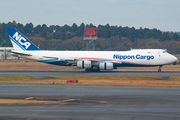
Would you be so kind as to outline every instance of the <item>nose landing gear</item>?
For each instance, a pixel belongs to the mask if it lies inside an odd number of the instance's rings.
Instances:
[[[163,66],[159,66],[158,72],[161,72],[161,67]]]

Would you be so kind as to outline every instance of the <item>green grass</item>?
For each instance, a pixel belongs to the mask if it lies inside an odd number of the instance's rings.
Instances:
[[[46,75],[43,77],[49,77],[58,78],[56,79],[37,79],[33,77],[25,75],[0,75],[0,83],[24,83],[29,84],[27,83],[36,84],[50,84],[54,83],[55,84],[74,85],[90,85],[109,86],[134,86],[153,87],[180,87],[180,76],[169,76],[170,78],[170,80],[162,80],[162,76],[108,76],[102,75],[104,76],[92,75],[93,76],[89,75]],[[66,80],[78,80],[78,83],[66,83]]]

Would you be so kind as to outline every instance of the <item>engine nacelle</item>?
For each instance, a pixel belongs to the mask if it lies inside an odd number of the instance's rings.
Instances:
[[[91,61],[77,61],[77,68],[92,68]]]
[[[100,63],[99,65],[99,69],[102,70],[113,70],[113,63]]]

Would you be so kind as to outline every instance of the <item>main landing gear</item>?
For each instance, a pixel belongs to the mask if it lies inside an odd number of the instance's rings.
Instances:
[[[100,72],[99,68],[95,69],[90,68],[86,68],[85,71],[88,72]]]
[[[159,66],[158,72],[161,72],[161,67],[163,66]]]

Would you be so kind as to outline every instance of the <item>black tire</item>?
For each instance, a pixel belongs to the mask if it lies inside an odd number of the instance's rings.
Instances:
[[[93,72],[100,72],[100,70],[98,69],[92,69]]]
[[[92,69],[86,68],[85,71],[88,72],[92,72]]]
[[[158,72],[161,72],[161,69],[158,69]]]
[[[86,68],[85,71],[86,72],[100,72],[100,70],[98,69],[90,69]]]
[[[97,72],[100,72],[100,69],[97,69]]]

